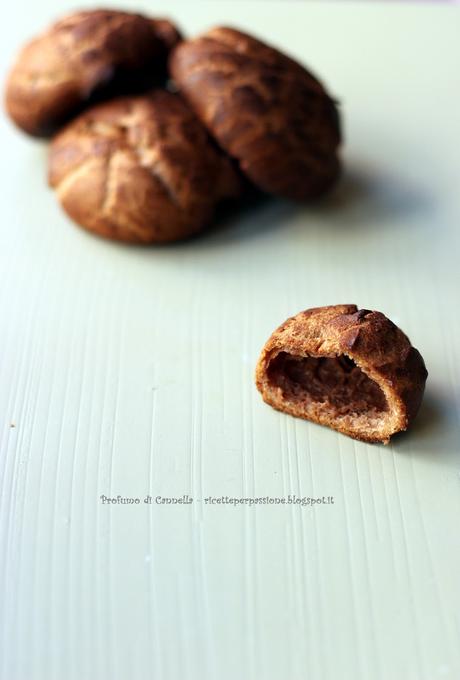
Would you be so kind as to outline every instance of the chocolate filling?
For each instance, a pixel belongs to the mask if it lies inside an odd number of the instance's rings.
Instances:
[[[344,355],[332,358],[326,357],[304,357],[291,355],[281,351],[268,366],[268,377],[273,386],[282,388],[284,398],[290,401],[304,401],[306,406],[313,402],[331,412],[334,416],[351,415],[365,415],[380,416],[389,409],[382,389],[358,367],[353,360]]]

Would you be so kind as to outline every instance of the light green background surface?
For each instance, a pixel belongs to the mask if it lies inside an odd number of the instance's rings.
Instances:
[[[309,208],[273,201],[224,222],[220,228],[192,242],[159,249],[130,248],[98,240],[71,225],[46,187],[46,145],[27,139],[1,119],[0,341],[0,679],[5,680],[127,680],[427,680],[460,678],[460,561],[459,538],[460,482],[459,182],[460,112],[457,77],[460,69],[459,12],[455,7],[364,3],[244,2],[151,3],[139,1],[136,8],[173,16],[190,35],[217,23],[233,24],[280,45],[320,74],[341,103],[345,128],[345,180],[322,205]],[[259,349],[274,327],[290,315],[308,307],[343,302],[383,311],[406,331],[425,358],[430,375],[424,405],[413,431],[386,447],[358,443],[317,426],[283,416],[263,404],[251,380]],[[18,0],[4,8],[0,45],[3,74],[19,44],[73,4],[67,2]],[[279,496],[287,494],[335,496],[335,505],[314,508],[207,506],[197,500],[209,495]],[[131,496],[192,494],[196,503],[183,507],[102,507],[101,494]]]

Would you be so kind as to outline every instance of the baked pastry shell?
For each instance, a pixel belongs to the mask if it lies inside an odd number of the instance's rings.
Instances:
[[[363,441],[389,443],[391,436],[408,428],[418,412],[423,396],[427,374],[423,358],[400,329],[380,312],[359,309],[354,305],[335,305],[307,310],[289,319],[273,333],[263,348],[256,369],[256,384],[265,402],[280,411],[330,427],[353,438]],[[301,377],[302,365],[287,370],[283,359],[284,355],[304,365],[310,371],[316,360],[318,364],[313,370],[326,371],[324,383],[311,372],[305,378]],[[344,371],[337,363],[335,379],[333,374],[334,362],[343,362],[345,357]]]

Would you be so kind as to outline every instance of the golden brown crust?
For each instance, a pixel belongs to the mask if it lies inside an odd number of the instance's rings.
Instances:
[[[236,196],[239,191],[239,181],[228,159],[216,151],[202,125],[179,96],[158,89],[149,96],[121,98],[92,108],[67,125],[54,139],[51,146],[49,164],[49,184],[55,188],[64,208],[71,218],[90,231],[109,238],[131,242],[161,242],[177,240],[198,232],[208,224],[219,200]]]
[[[309,199],[327,190],[338,176],[340,167],[337,152],[340,141],[340,127],[336,106],[319,81],[296,62],[281,53],[250,36],[229,28],[216,28],[197,38],[182,42],[171,54],[169,62],[173,78],[200,118],[223,149],[238,161],[242,171],[262,190],[296,200]]]
[[[354,305],[337,305],[306,310],[289,319],[274,332],[263,348],[256,370],[256,384],[266,402],[277,409],[330,427],[359,440],[388,443],[391,435],[407,428],[416,415],[422,400],[427,373],[423,359],[404,333],[380,312],[359,309]]]
[[[47,136],[96,97],[103,98],[123,93],[144,90],[165,78],[167,54],[180,40],[180,34],[170,21],[159,19],[153,20],[141,15],[109,10],[95,10],[74,13],[65,17],[51,26],[48,30],[25,45],[21,51],[10,73],[6,86],[5,101],[9,115],[20,128],[32,135]]]

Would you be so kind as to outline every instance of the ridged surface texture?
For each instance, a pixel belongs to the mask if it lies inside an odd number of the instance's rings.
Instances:
[[[345,126],[344,177],[333,192],[313,207],[268,200],[222,219],[219,227],[185,242],[147,248],[106,241],[73,226],[46,185],[47,147],[22,135],[0,114],[2,213],[0,232],[0,680],[413,680],[457,680],[460,676],[460,440],[459,189],[460,108],[456,87],[460,54],[459,10],[444,3],[239,1],[158,3],[117,4],[158,17],[165,11],[192,37],[216,25],[235,25],[286,51],[326,80],[340,100]],[[360,443],[330,429],[278,412],[264,404],[254,384],[254,369],[261,349],[275,327],[299,310],[355,302],[361,309],[380,310],[405,332],[426,361],[429,376],[421,409],[410,430],[384,445]],[[56,16],[76,7],[74,0],[15,0],[4,9],[9,19],[1,23],[0,58],[6,69],[19,44]],[[206,497],[285,498],[333,497],[334,504],[206,504]],[[169,497],[193,496],[193,504],[143,504],[146,495]],[[100,495],[140,498],[141,504],[102,505]]]
[[[341,137],[338,107],[318,79],[297,62],[251,35],[228,27],[217,27],[194,39],[183,41],[172,51],[169,61],[171,74],[180,89],[221,146],[238,162],[243,173],[258,187],[266,192],[301,201],[316,197],[329,189],[337,179],[340,168],[337,152]]]
[[[333,305],[306,310],[288,319],[274,331],[263,347],[256,369],[256,384],[265,401],[278,410],[322,424],[362,441],[388,443],[392,435],[407,429],[417,414],[422,400],[427,374],[423,358],[404,333],[381,312],[361,309],[354,305]]]
[[[120,98],[92,107],[71,122],[55,136],[50,147],[48,171],[48,179],[64,209],[75,222],[92,232],[111,239],[142,243],[174,241],[191,235],[207,227],[220,199],[235,198],[240,191],[240,181],[228,158],[215,148],[205,129],[188,106],[178,95],[158,89],[148,95]]]
[[[20,128],[33,135],[45,136],[56,130],[61,124],[81,110],[91,99],[150,88],[166,78],[166,59],[169,51],[180,39],[180,34],[172,23],[164,19],[154,19],[138,14],[109,10],[89,11],[72,12],[64,16],[36,37],[27,41],[19,51],[9,74],[5,90],[5,103],[10,116]]]

